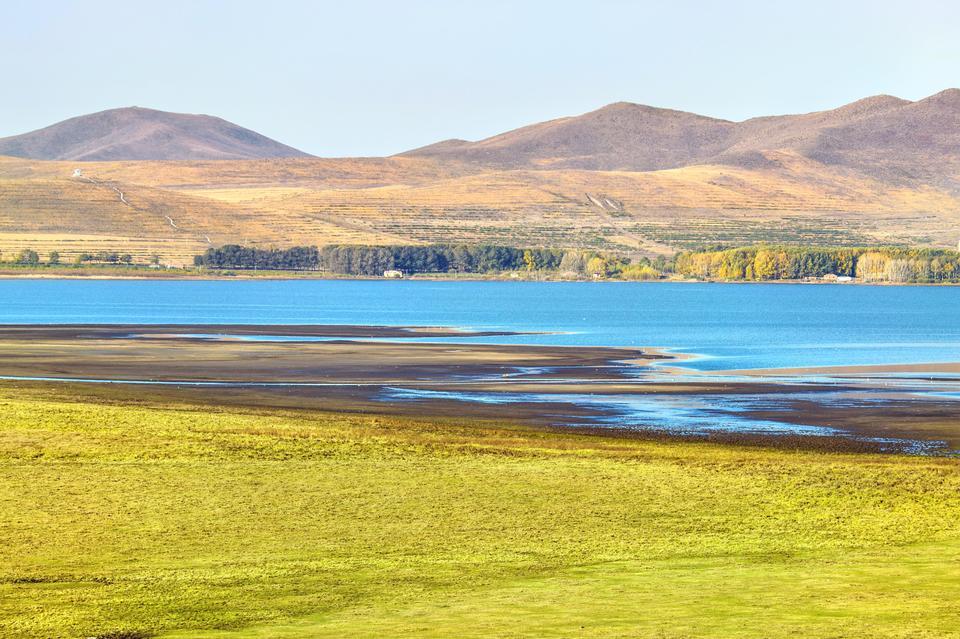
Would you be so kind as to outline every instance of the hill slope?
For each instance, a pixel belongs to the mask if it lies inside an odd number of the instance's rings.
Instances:
[[[104,161],[83,163],[0,158],[0,250],[5,260],[25,248],[60,252],[67,260],[84,251],[112,250],[131,253],[138,262],[159,254],[165,263],[181,265],[209,246],[234,242],[264,247],[342,243],[365,244],[457,242],[588,249],[650,255],[720,243],[903,244],[954,247],[960,237],[960,90],[949,90],[916,102],[881,95],[818,113],[757,118],[738,123],[620,102],[586,115],[537,124],[478,142],[450,140],[391,158],[274,158],[227,161]]]
[[[0,139],[0,155],[34,159],[83,161],[104,160],[223,160],[309,157],[305,153],[222,119],[206,115],[178,114],[130,106],[72,118],[36,131]]]
[[[620,102],[583,115],[554,120],[517,129],[476,142],[449,141],[409,151],[401,155],[470,162],[497,169],[532,168],[647,171],[705,164],[722,164],[746,167],[764,167],[767,151],[790,151],[824,164],[860,171],[875,177],[896,182],[925,181],[960,190],[960,89],[950,89],[914,103],[890,96],[874,96],[835,109],[808,114],[762,117],[735,123],[684,112]]]
[[[686,165],[703,157],[719,153],[729,146],[735,123],[682,112],[622,102],[576,117],[562,118],[528,126],[476,142],[452,140],[407,152],[401,155],[438,157],[481,163],[502,168],[532,166],[597,170],[654,170]]]

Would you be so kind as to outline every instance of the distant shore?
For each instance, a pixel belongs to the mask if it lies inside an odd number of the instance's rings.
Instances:
[[[634,280],[615,278],[568,277],[559,274],[529,273],[518,272],[479,274],[431,273],[416,274],[399,278],[301,271],[234,271],[229,273],[180,269],[166,269],[118,268],[112,273],[109,268],[22,269],[18,268],[0,270],[0,280],[128,280],[132,281],[173,280],[216,281],[258,280],[389,281],[511,282],[574,282],[585,283],[608,282],[631,283],[658,283],[752,285],[759,284],[857,286],[928,286],[943,287],[960,286],[957,282],[930,283],[926,282],[867,282],[859,280],[844,282],[814,279],[746,280],[692,279],[673,277],[645,280]]]

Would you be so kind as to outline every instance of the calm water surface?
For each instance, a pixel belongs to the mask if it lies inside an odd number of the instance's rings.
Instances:
[[[733,285],[705,284],[368,281],[136,281],[0,280],[0,323],[340,324],[433,326],[542,332],[546,334],[449,339],[475,341],[564,345],[655,346],[701,355],[684,365],[706,372],[732,369],[960,361],[960,288],[811,285]],[[787,391],[761,394],[632,394],[614,395],[425,390],[419,388],[385,387],[377,398],[387,403],[437,401],[542,404],[544,413],[570,424],[561,406],[567,404],[592,411],[585,425],[633,429],[653,429],[681,434],[748,433],[775,435],[834,435],[864,438],[821,423],[797,423],[757,417],[755,411],[785,406],[799,398]],[[955,377],[926,374],[879,380],[869,392],[817,390],[817,402],[853,406],[889,402],[908,395],[919,401],[960,399]],[[894,450],[923,454],[953,454],[945,442],[867,437]],[[803,383],[825,383],[809,375]]]
[[[960,288],[948,287],[724,284],[380,281],[134,281],[0,280],[0,323],[204,323],[432,325],[525,331],[551,331],[557,334],[488,338],[480,341],[574,345],[657,346],[703,355],[688,365],[703,370],[806,366],[960,361]]]

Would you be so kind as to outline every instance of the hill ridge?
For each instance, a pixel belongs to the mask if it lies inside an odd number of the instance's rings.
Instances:
[[[735,122],[684,111],[619,101],[579,115],[558,118],[521,127],[473,142],[439,143],[397,154],[404,157],[423,157],[472,163],[498,169],[534,168],[649,171],[712,163],[754,167],[768,151],[788,150],[827,164],[843,166],[884,180],[901,181],[908,175],[960,189],[960,89],[950,88],[915,102],[886,94],[871,96],[835,108],[800,114],[762,116]],[[934,151],[925,159],[915,149],[921,143]]]
[[[32,159],[86,161],[139,160],[225,160],[309,157],[306,153],[218,117],[209,115],[176,113],[136,106],[106,110],[70,118],[37,130],[0,139],[0,155]]]
[[[136,263],[146,264],[158,254],[166,264],[186,264],[209,247],[233,243],[265,248],[301,245],[475,243],[613,252],[629,255],[669,255],[678,250],[717,244],[775,243],[856,246],[887,244],[956,247],[960,230],[960,89],[950,89],[914,102],[880,94],[825,111],[730,121],[630,103],[615,103],[585,114],[537,123],[476,142],[450,139],[397,157],[328,159],[295,157],[285,159],[89,162],[0,159],[0,255],[8,261],[27,248],[45,255],[55,251],[65,260],[104,250],[130,253]],[[107,135],[89,136],[85,153],[93,155],[157,141],[171,131],[163,115],[138,107],[106,114],[101,124]],[[193,152],[239,143],[256,134],[241,129],[230,137],[194,138]],[[143,124],[136,136],[113,138],[126,117]],[[204,128],[222,124],[217,118],[197,116]]]

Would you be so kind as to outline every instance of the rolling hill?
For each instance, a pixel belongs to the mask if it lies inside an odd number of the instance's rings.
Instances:
[[[109,160],[230,160],[290,157],[309,157],[305,153],[222,119],[210,116],[172,113],[136,107],[109,110],[73,118],[36,131],[0,139],[0,155],[34,159],[84,161]]]
[[[543,122],[474,142],[451,140],[409,151],[400,155],[470,162],[501,169],[532,168],[645,171],[675,168],[697,164],[720,164],[749,167],[763,166],[768,159],[763,152],[775,150],[790,151],[827,165],[857,170],[886,179],[904,182],[923,180],[942,181],[951,188],[960,189],[960,89],[950,89],[914,103],[891,96],[874,96],[831,110],[807,114],[763,117],[735,123],[689,113],[628,103],[616,103],[583,115]]]
[[[122,250],[142,261],[157,253],[169,264],[183,264],[209,246],[232,242],[262,246],[338,243],[492,242],[536,246],[592,248],[629,254],[664,254],[705,244],[768,242],[844,245],[884,243],[955,246],[960,238],[960,91],[953,89],[913,102],[888,96],[871,97],[833,110],[732,122],[621,102],[584,115],[537,124],[476,142],[451,140],[387,158],[343,158],[279,157],[212,161],[202,153],[174,161],[94,161],[89,149],[81,155],[90,162],[0,158],[0,249],[5,256],[25,248],[70,254],[93,250]],[[86,136],[125,144],[101,123]],[[194,138],[207,139],[214,134],[195,130]]]
[[[562,118],[525,127],[476,142],[450,140],[401,154],[406,156],[431,157],[478,163],[499,168],[572,168],[592,170],[628,170],[647,171],[683,166],[720,153],[728,146],[734,123],[688,113],[623,102],[609,105],[581,116]]]

